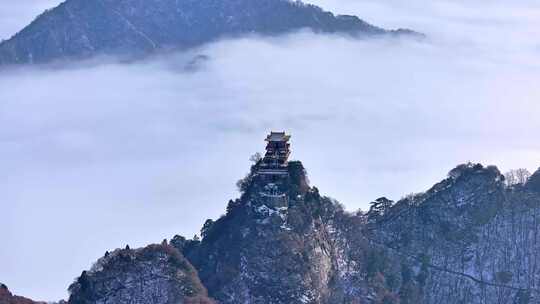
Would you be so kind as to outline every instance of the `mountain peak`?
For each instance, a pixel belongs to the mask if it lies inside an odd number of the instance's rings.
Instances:
[[[532,174],[529,178],[526,184],[526,188],[527,188],[530,190],[540,193],[540,168]]]
[[[340,253],[344,250],[335,243],[340,226],[349,217],[335,201],[320,195],[317,188],[309,186],[305,170],[301,162],[288,160],[290,152],[289,136],[282,132],[275,132],[266,137],[266,151],[264,155],[252,158],[255,162],[247,176],[239,183],[242,193],[241,198],[229,202],[226,214],[215,221],[208,219],[201,232],[202,240],[186,240],[175,236],[174,243],[198,270],[202,282],[208,288],[210,295],[221,303],[336,303],[358,295],[350,291],[344,292],[349,280],[340,274],[339,259],[348,259]]]
[[[335,200],[320,194],[317,188],[309,185],[305,168],[300,161],[290,161],[290,136],[284,132],[271,132],[266,138],[266,150],[264,155],[257,154],[247,176],[239,182],[241,198],[229,201],[226,214],[215,220],[207,219],[201,230],[201,236],[190,240],[176,235],[171,241],[138,249],[125,248],[108,252],[70,286],[70,304],[86,304],[109,303],[203,304],[217,302],[223,304],[256,304],[411,303],[436,304],[442,299],[451,304],[471,303],[538,303],[537,279],[540,270],[530,266],[530,262],[539,259],[537,233],[540,229],[540,195],[528,188],[535,186],[540,170],[534,174],[525,187],[507,187],[497,167],[469,163],[460,165],[450,171],[448,177],[427,191],[406,197],[396,202],[383,197],[374,201],[369,212],[348,213]],[[13,297],[4,286],[0,286],[0,300]]]
[[[0,43],[0,64],[14,64],[45,63],[61,60],[77,60],[102,55],[132,59],[158,52],[187,49],[220,39],[251,34],[265,35],[277,35],[305,29],[318,33],[340,33],[358,37],[377,35],[417,35],[413,32],[405,30],[388,31],[369,24],[355,16],[341,15],[336,16],[313,5],[285,0],[141,0],[68,0],[55,8],[48,10],[36,18],[32,23],[8,40]]]
[[[242,192],[257,195],[275,200],[284,199],[297,195],[304,195],[309,189],[309,184],[305,169],[300,161],[289,161],[289,157],[291,153],[289,140],[291,136],[283,132],[272,132],[265,138],[266,144],[264,157],[257,153],[252,159],[255,163],[246,177],[237,184]]]
[[[0,304],[45,304],[45,302],[37,302],[24,297],[13,295],[5,284],[1,283],[0,284]]]
[[[201,283],[193,266],[172,246],[165,243],[158,245],[150,245],[146,247],[137,249],[117,249],[111,253],[107,253],[95,263],[89,271],[84,271],[69,288],[70,294],[69,304],[106,303],[153,303],[174,304],[178,303],[209,304],[213,303],[207,296],[207,291]]]

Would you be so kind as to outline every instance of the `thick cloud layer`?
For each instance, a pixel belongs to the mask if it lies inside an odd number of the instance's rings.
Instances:
[[[438,2],[416,0],[405,6],[399,1],[320,1],[325,8],[366,16],[368,21],[389,27],[406,26],[428,33],[429,41],[387,40],[356,41],[341,37],[302,33],[274,39],[249,38],[216,43],[188,54],[179,54],[129,65],[109,63],[56,70],[25,69],[0,73],[0,194],[3,240],[0,250],[0,278],[17,293],[48,301],[67,296],[65,290],[70,281],[106,250],[127,244],[138,246],[180,233],[189,236],[196,233],[205,219],[220,216],[228,199],[238,196],[234,183],[248,171],[250,154],[264,149],[263,137],[270,129],[285,130],[293,134],[293,158],[304,161],[312,183],[353,210],[367,207],[369,201],[383,195],[396,199],[408,193],[422,191],[445,176],[446,172],[458,163],[473,161],[499,165],[502,171],[520,166],[533,170],[540,165],[540,143],[537,139],[540,128],[540,46],[540,6],[529,3],[513,4],[491,1],[470,6],[466,1]],[[186,72],[183,68],[194,54],[208,54],[210,61],[202,62],[198,71]]]

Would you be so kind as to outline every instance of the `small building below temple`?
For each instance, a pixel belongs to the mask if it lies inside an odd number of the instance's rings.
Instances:
[[[284,175],[288,174],[287,172],[288,160],[290,153],[290,142],[289,144],[290,135],[288,135],[284,132],[272,132],[266,137],[265,141],[267,142],[266,148],[266,152],[258,167],[257,173],[265,175]]]

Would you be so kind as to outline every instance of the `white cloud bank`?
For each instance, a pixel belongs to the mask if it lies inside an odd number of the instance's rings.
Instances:
[[[392,19],[431,35],[430,42],[372,40],[362,41],[303,33],[277,39],[246,39],[216,43],[200,50],[212,58],[196,73],[181,72],[187,55],[178,55],[130,65],[111,64],[60,70],[23,70],[0,74],[0,190],[2,245],[0,249],[0,278],[18,294],[51,301],[65,296],[68,283],[108,249],[126,245],[139,246],[179,233],[189,236],[196,233],[205,219],[220,216],[228,199],[236,197],[235,181],[248,171],[250,154],[263,150],[265,134],[272,129],[292,132],[293,158],[303,160],[313,184],[351,209],[366,208],[369,201],[383,195],[396,199],[410,192],[422,191],[441,178],[455,165],[469,160],[498,165],[503,170],[524,166],[532,171],[540,165],[540,102],[539,5],[488,2],[472,6],[457,1],[447,2],[414,1],[407,7],[396,1],[376,2],[363,1],[361,5],[347,0],[322,2],[323,6],[343,13],[356,13],[377,24],[394,26]]]

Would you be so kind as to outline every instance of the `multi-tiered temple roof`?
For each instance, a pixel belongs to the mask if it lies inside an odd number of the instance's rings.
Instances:
[[[289,144],[290,135],[285,134],[285,132],[271,132],[266,139],[267,144],[266,147],[266,152],[264,157],[259,165],[259,173],[266,174],[286,174],[287,170],[288,158],[290,154],[290,142]]]

